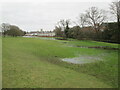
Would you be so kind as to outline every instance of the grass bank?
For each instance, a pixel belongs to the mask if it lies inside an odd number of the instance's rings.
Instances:
[[[70,47],[67,45],[81,45],[81,43],[84,43],[84,45],[94,45],[94,43],[86,41],[87,42],[79,41],[67,41],[61,40],[63,41],[57,40],[44,40],[37,38],[26,38],[18,37],[14,38],[10,37],[5,37],[7,38],[3,38],[3,44],[2,42],[3,48],[3,87],[6,88],[14,88],[25,87],[30,88],[28,87],[35,88],[47,88],[52,87],[52,88],[56,87],[75,88],[102,88],[117,87],[117,68],[118,62],[117,64],[118,58],[118,52],[113,50],[108,50],[94,49],[86,48]],[[95,63],[86,64],[78,65],[67,63],[60,60],[62,58],[66,58],[77,57],[78,55],[95,56],[99,56],[102,60]],[[117,44],[114,44],[116,45],[104,43],[106,44],[117,48]],[[95,42],[98,44],[99,46],[99,42]]]

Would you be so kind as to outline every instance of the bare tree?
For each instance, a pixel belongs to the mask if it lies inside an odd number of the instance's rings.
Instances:
[[[62,29],[62,31],[64,31],[66,24],[65,25],[65,20],[60,20],[59,23],[58,21],[56,26]]]
[[[70,20],[68,19],[66,20],[61,20],[57,23],[57,27],[61,28],[62,30],[63,32],[64,30],[63,37],[67,38],[68,35],[67,35],[70,23]]]
[[[120,0],[117,0],[113,2],[110,4],[110,9],[112,14],[116,16],[115,17],[117,18],[118,25],[120,25]]]
[[[5,31],[10,30],[10,24],[6,23],[2,23],[1,26],[1,31],[3,36],[5,37]]]
[[[63,32],[60,27],[56,26],[55,25],[54,33],[55,31],[55,36],[60,37],[64,36],[63,35]]]
[[[69,27],[70,24],[70,20],[68,18],[65,22],[66,27]]]
[[[96,32],[97,34],[100,30],[100,28],[102,24],[106,19],[107,18],[105,14],[107,12],[103,11],[105,10],[99,9],[96,7],[92,7],[87,10],[86,11],[86,20],[87,24],[93,27],[93,28]]]
[[[86,24],[86,15],[84,14],[80,14],[78,18],[78,23],[80,27],[84,27]]]
[[[115,29],[113,34],[115,35],[113,35],[116,41],[120,43],[120,34],[119,36],[120,32],[119,29],[120,31],[120,0],[117,0],[113,2],[110,4],[110,9],[112,14],[116,17],[118,26],[117,25],[117,29]]]

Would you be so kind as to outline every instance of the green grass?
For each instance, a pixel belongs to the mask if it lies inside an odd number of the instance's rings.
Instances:
[[[31,88],[60,88],[58,87],[65,88],[104,88],[117,87],[117,59],[118,61],[117,51],[112,50],[108,50],[94,49],[86,48],[70,47],[66,45],[74,45],[93,45],[97,43],[99,46],[99,42],[94,43],[91,41],[70,41],[50,40],[44,40],[37,38],[25,38],[19,37],[15,38],[9,37],[5,37],[7,38],[3,38],[3,44],[2,42],[3,48],[3,88],[20,88],[18,87],[26,88],[24,87]],[[79,65],[72,64],[64,62],[63,62],[59,59],[64,58],[76,57],[79,55],[96,56],[101,57],[102,61],[94,63]],[[103,43],[101,45],[107,45],[115,47],[118,45],[114,44]],[[68,42],[66,43],[61,43],[63,42]]]

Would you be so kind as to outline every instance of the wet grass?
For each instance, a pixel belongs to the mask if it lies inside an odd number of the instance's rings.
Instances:
[[[118,45],[119,44],[114,44],[103,42],[94,41],[88,40],[81,40],[80,42],[77,40],[75,40],[68,43],[69,44],[70,44],[74,46],[81,46],[94,47],[98,46],[102,47],[100,46],[105,47],[118,48],[119,48]]]
[[[119,52],[110,50],[109,51],[105,50],[101,50],[88,48],[68,47],[67,45],[77,45],[83,43],[83,41],[69,41],[61,40],[63,41],[57,40],[44,40],[36,38],[25,38],[19,37],[15,38],[7,37],[3,39],[3,87],[6,88],[12,87],[10,88],[27,87],[35,88],[46,87],[44,88],[50,87],[55,88],[53,87],[83,88],[92,88],[96,87],[100,88],[111,87],[117,87],[117,67],[118,69],[117,62],[118,58],[117,53]],[[104,61],[99,61],[95,63],[83,64],[82,65],[66,63],[67,62],[63,62],[59,59],[65,58],[69,58],[76,57],[79,55],[96,56],[101,58]],[[109,44],[108,45],[115,47],[117,47],[117,45]],[[87,43],[83,45],[87,45],[88,41],[85,42]],[[88,43],[92,43],[91,46],[94,43],[90,42]],[[67,42],[68,43],[63,43],[63,42]]]

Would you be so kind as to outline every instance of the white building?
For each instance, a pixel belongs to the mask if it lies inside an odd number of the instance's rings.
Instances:
[[[54,37],[55,36],[55,32],[51,31],[43,31],[41,32],[37,31],[33,31],[35,32],[30,32],[25,35],[28,36],[34,36],[47,37]]]

